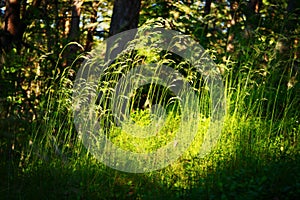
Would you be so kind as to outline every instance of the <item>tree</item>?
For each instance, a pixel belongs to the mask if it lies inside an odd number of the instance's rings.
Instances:
[[[73,0],[72,13],[72,15],[70,27],[68,35],[68,41],[73,42],[78,42],[78,41],[80,34],[80,26],[79,28],[80,20],[81,8],[83,1],[81,0]],[[67,66],[70,66],[75,58],[76,58],[77,51],[81,49],[77,46],[79,45],[70,45],[69,49],[68,50],[65,55],[67,58]]]
[[[114,35],[127,30],[133,29],[138,27],[139,18],[139,14],[141,5],[141,0],[133,0],[129,2],[126,0],[115,0],[114,2],[113,13],[111,21],[110,28],[109,32],[110,36]],[[116,57],[116,55],[120,53],[119,50],[120,48],[112,50],[111,48],[113,45],[108,43],[107,48],[106,59],[111,59],[115,57]],[[127,44],[127,42],[134,38],[130,38],[126,37],[126,42],[124,37],[121,41],[122,44],[118,44],[122,46],[123,46]]]
[[[96,30],[96,26],[93,24],[97,24],[97,16],[99,4],[99,2],[95,1],[92,2],[91,11],[91,18],[90,16],[91,25],[88,29],[87,37],[86,41],[85,48],[86,51],[90,51],[92,47],[93,41],[94,41],[93,37]]]
[[[81,6],[83,2],[80,0],[75,0],[73,1],[72,12],[72,17],[70,30],[69,35],[69,40],[73,41],[77,41],[80,34],[80,31],[79,26],[80,22]]]
[[[139,15],[141,4],[141,0],[133,0],[129,1],[125,0],[115,0],[114,4],[113,13],[110,26],[110,35],[114,35],[123,31],[133,29],[138,27]]]
[[[6,6],[4,20],[3,30],[0,35],[0,45],[1,49],[7,50],[9,51],[12,47],[12,43],[16,44],[19,49],[22,43],[22,38],[28,24],[33,20],[35,16],[34,14],[34,10],[38,8],[41,4],[41,0],[34,0],[31,5],[30,4],[27,8],[27,3],[26,1],[16,0],[6,0]]]
[[[5,50],[9,49],[11,45],[12,42],[20,41],[22,34],[20,31],[20,0],[7,0],[6,3],[6,7],[4,19],[4,26],[3,28],[4,32],[2,36],[1,34],[1,47]]]

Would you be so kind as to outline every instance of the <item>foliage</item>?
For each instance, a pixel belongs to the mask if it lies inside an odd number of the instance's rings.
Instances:
[[[249,11],[247,1],[212,1],[210,14],[205,14],[203,1],[166,1],[144,1],[140,14],[140,25],[150,24],[178,31],[190,35],[209,51],[223,77],[227,103],[225,124],[218,145],[202,159],[198,154],[203,138],[209,124],[209,115],[207,97],[199,75],[193,71],[189,64],[174,55],[165,52],[137,51],[123,57],[113,64],[99,87],[104,91],[110,91],[114,83],[133,66],[145,62],[151,63],[157,60],[179,71],[189,79],[196,91],[202,91],[200,98],[203,104],[201,119],[197,136],[187,152],[171,165],[161,170],[144,174],[129,174],[110,169],[95,159],[85,148],[78,137],[73,122],[72,99],[72,89],[75,76],[82,59],[86,54],[89,31],[93,30],[94,45],[107,37],[112,5],[109,1],[97,1],[97,6],[90,1],[84,1],[81,8],[80,38],[75,42],[70,42],[67,30],[71,15],[71,7],[66,0],[51,4],[42,3],[39,9],[34,8],[23,37],[24,44],[20,47],[14,44],[9,52],[1,47],[0,76],[0,172],[2,181],[0,185],[0,197],[16,199],[42,198],[91,199],[226,199],[296,199],[300,197],[299,163],[300,141],[299,50],[299,14],[287,11],[288,2],[264,0],[259,13],[252,15]],[[180,108],[175,101],[169,101],[173,96],[169,93],[163,98],[164,89],[158,88],[151,90],[152,84],[136,91],[136,97],[132,99],[131,119],[143,128],[151,123],[150,105],[146,103],[145,93],[152,101],[156,99],[168,107],[166,122],[156,138],[138,140],[112,124],[108,127],[112,141],[124,148],[139,152],[145,152],[157,149],[172,139],[180,117]],[[70,64],[65,57],[72,46],[78,47]],[[101,16],[93,22],[94,8]]]

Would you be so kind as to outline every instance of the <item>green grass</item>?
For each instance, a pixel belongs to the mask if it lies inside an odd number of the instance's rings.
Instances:
[[[87,153],[84,147],[79,143],[74,147],[75,151],[67,157],[54,153],[47,158],[37,158],[33,155],[27,163],[16,160],[10,160],[10,162],[1,162],[1,175],[2,179],[1,186],[1,197],[6,198],[21,199],[44,198],[51,199],[55,198],[64,199],[89,199],[93,198],[102,199],[197,199],[252,199],[296,199],[300,194],[300,172],[299,147],[287,144],[285,139],[280,136],[272,138],[265,138],[261,135],[270,130],[268,122],[261,122],[256,119],[240,119],[232,118],[226,120],[226,124],[223,132],[228,133],[223,135],[217,148],[206,157],[202,159],[192,152],[193,148],[173,164],[163,169],[154,172],[142,174],[135,174],[120,172],[109,168],[100,163]],[[42,149],[49,153],[55,149]]]
[[[247,63],[236,73],[233,69],[234,63],[228,60],[223,77],[227,102],[226,113],[222,134],[216,146],[204,157],[199,157],[199,151],[210,121],[207,106],[200,106],[204,113],[199,119],[197,136],[187,151],[175,162],[165,168],[148,173],[138,174],[122,172],[109,168],[94,158],[82,144],[73,124],[72,99],[72,82],[67,77],[69,67],[59,76],[55,77],[41,104],[45,112],[42,112],[42,118],[32,123],[25,139],[17,146],[19,140],[14,140],[14,151],[10,139],[2,140],[0,170],[1,179],[0,188],[0,199],[7,199],[298,199],[300,195],[300,134],[299,112],[296,108],[298,100],[293,89],[284,89],[283,84],[273,84],[277,81],[276,72],[269,71],[263,83],[259,83],[261,77],[258,73],[258,69]],[[129,125],[133,121],[142,128],[151,123],[151,116],[149,110],[142,110],[136,109],[131,114],[131,120],[126,130],[111,125],[109,138],[122,148],[137,152],[147,152],[155,150],[174,138],[181,112],[168,112],[165,123],[157,133],[156,137],[140,138],[128,134],[133,128]],[[113,74],[111,79],[103,80],[104,89],[108,89],[110,81],[114,81],[118,75]],[[202,93],[200,100],[207,102],[206,93]],[[122,65],[130,66],[131,60],[125,60]],[[195,74],[192,79],[199,78]]]

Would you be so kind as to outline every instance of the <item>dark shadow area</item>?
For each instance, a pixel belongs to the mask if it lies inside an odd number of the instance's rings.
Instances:
[[[214,169],[209,167],[203,171],[189,172],[189,170],[185,170],[187,180],[187,184],[184,189],[176,186],[177,179],[176,175],[167,179],[165,183],[162,180],[164,176],[164,169],[150,174],[132,174],[116,171],[96,162],[91,158],[83,162],[69,161],[45,162],[27,169],[18,167],[18,163],[13,161],[7,162],[1,159],[1,177],[0,198],[3,199],[273,199],[299,199],[300,195],[300,156],[294,156],[284,155],[280,158],[269,158],[269,161],[262,164],[262,160],[252,155],[239,155],[238,157],[226,158],[221,161],[215,160],[216,164]],[[198,162],[202,161],[195,159],[187,162],[185,166],[187,169]]]

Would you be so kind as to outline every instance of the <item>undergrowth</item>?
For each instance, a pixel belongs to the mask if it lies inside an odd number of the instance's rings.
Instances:
[[[199,118],[197,136],[189,148],[180,158],[170,165],[162,169],[142,174],[126,173],[111,169],[100,162],[84,147],[80,138],[77,133],[73,122],[72,97],[72,90],[73,82],[68,78],[68,73],[71,68],[66,68],[64,72],[58,76],[53,78],[52,86],[48,89],[44,99],[40,104],[44,104],[43,118],[32,123],[30,138],[21,151],[1,162],[1,174],[0,197],[10,199],[29,199],[41,198],[52,199],[56,198],[63,199],[296,199],[300,197],[300,184],[299,135],[300,131],[299,112],[296,106],[299,99],[295,92],[299,85],[285,86],[294,73],[286,71],[280,79],[274,65],[275,61],[270,59],[266,65],[272,68],[265,73],[256,68],[250,56],[236,72],[236,64],[228,56],[226,62],[217,66],[225,70],[222,75],[225,87],[226,105],[226,113],[221,135],[215,147],[205,156],[200,157],[199,152],[204,137],[210,125],[209,106],[201,106],[203,113]],[[169,111],[164,117],[165,122],[155,136],[148,138],[138,138],[127,133],[133,130],[132,123],[138,124],[141,130],[147,132],[151,126],[151,103],[147,105],[146,100],[153,101],[157,96],[148,96],[145,100],[142,92],[137,92],[139,100],[145,101],[141,104],[132,99],[131,118],[126,127],[122,129],[113,123],[109,123],[109,138],[117,145],[124,149],[139,152],[149,152],[159,148],[172,140],[176,131],[181,117],[180,108],[176,103],[171,104],[162,96],[158,96],[158,102],[168,106]],[[113,66],[129,66],[135,61],[140,62],[146,61],[150,62],[158,58],[152,54],[146,58],[138,55],[131,57],[121,63],[115,62]],[[103,82],[101,87],[107,90],[114,85],[110,81],[114,81],[124,73],[121,69],[119,75],[115,73]],[[206,104],[209,93],[205,93],[205,86],[197,82],[193,87],[197,86],[196,91],[202,91],[199,95],[199,100]],[[187,65],[181,62],[175,63],[169,57],[164,55],[161,62],[172,67],[181,66],[184,71]],[[193,80],[199,80],[199,75],[187,71],[187,76]],[[156,91],[147,88],[148,91]],[[173,96],[169,94],[169,100]],[[278,85],[273,83],[279,81]]]

